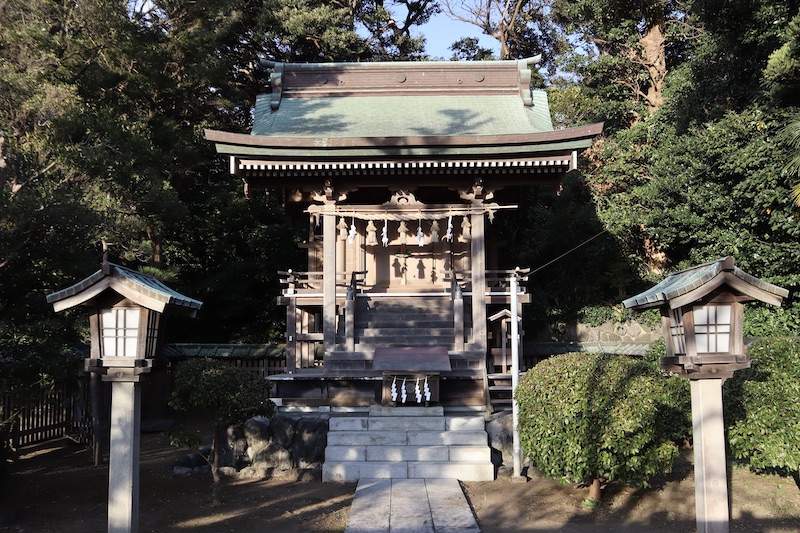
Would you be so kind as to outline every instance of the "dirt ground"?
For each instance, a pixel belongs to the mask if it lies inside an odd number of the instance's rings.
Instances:
[[[224,504],[215,507],[210,504],[210,476],[173,477],[168,473],[171,463],[187,451],[169,447],[165,436],[145,433],[142,438],[140,489],[140,532],[327,532],[344,531],[356,485],[300,481],[294,476],[249,481],[228,480],[223,489]],[[605,489],[603,505],[592,510],[581,505],[588,489],[572,485],[564,486],[534,474],[527,483],[514,483],[506,476],[492,482],[462,483],[483,532],[557,531],[570,532],[634,532],[649,531],[694,532],[694,486],[689,452],[673,474],[644,491],[611,486]],[[95,532],[106,531],[107,467],[93,467],[90,451],[66,439],[26,449],[13,466],[9,489],[0,505],[0,532]],[[732,531],[763,532],[800,532],[800,491],[792,479],[753,474],[735,466],[732,475]]]

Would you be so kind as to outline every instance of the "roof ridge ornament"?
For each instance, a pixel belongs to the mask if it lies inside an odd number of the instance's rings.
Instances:
[[[268,69],[273,70],[270,74],[270,83],[272,91],[271,95],[270,106],[273,111],[276,111],[279,107],[281,102],[283,89],[283,83],[284,63],[270,60],[264,58],[260,58],[259,61],[261,65]]]
[[[519,76],[519,86],[520,96],[523,102],[526,107],[532,107],[533,105],[531,81],[531,74],[532,76],[531,66],[539,64],[542,58],[541,54],[532,57],[521,59],[517,61]]]

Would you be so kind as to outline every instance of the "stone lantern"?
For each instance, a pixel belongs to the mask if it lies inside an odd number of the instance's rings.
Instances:
[[[153,277],[115,264],[104,261],[100,270],[76,284],[47,296],[47,302],[53,304],[54,311],[62,311],[77,306],[88,308],[90,325],[90,356],[86,361],[87,370],[101,375],[103,381],[112,381],[112,390],[109,479],[108,532],[134,532],[138,530],[139,445],[141,402],[140,376],[149,372],[158,349],[162,314],[174,314],[194,317],[203,303],[177,293]]]
[[[661,360],[664,368],[690,380],[691,384],[696,495],[697,530],[701,532],[728,532],[729,516],[722,396],[722,383],[737,370],[749,367],[751,363],[745,352],[743,333],[743,303],[754,301],[780,306],[788,291],[747,274],[735,266],[733,257],[728,257],[672,274],[652,288],[623,302],[624,306],[633,311],[660,308],[667,355]]]

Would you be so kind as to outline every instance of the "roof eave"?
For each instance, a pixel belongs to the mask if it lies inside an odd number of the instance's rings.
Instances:
[[[602,133],[604,123],[596,123],[584,126],[543,132],[487,135],[370,137],[283,137],[245,134],[206,129],[204,133],[207,140],[217,143],[217,150],[221,153],[229,153],[237,147],[303,149],[320,149],[324,150],[349,148],[377,150],[384,150],[389,147],[404,148],[443,147],[449,148],[462,147],[486,147],[502,145],[508,146],[519,145],[531,145],[557,142],[584,141],[587,148],[595,137]]]

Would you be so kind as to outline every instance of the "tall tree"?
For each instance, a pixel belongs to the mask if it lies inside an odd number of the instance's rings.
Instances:
[[[427,58],[424,52],[425,37],[414,31],[422,25],[426,24],[432,16],[441,11],[437,0],[365,0],[361,5],[358,21],[363,25],[369,34],[368,43],[372,51],[372,58],[376,60],[418,60]]]
[[[600,88],[607,83],[624,88],[629,105],[630,120],[638,120],[644,112],[652,114],[663,104],[666,77],[672,65],[681,60],[684,43],[696,38],[700,31],[691,16],[690,6],[679,0],[637,0],[632,2],[619,0],[580,0],[576,1],[552,0],[552,16],[568,34],[574,35],[586,44],[586,54],[595,55],[592,61],[585,63],[582,73],[590,87]],[[606,98],[614,93],[606,93]]]
[[[496,39],[500,45],[500,59],[510,59],[528,57],[543,54],[543,66],[554,72],[556,56],[566,50],[566,42],[549,17],[549,7],[546,0],[472,0],[465,2],[457,2],[450,0],[442,0],[442,8],[450,18],[476,26],[485,34]]]

